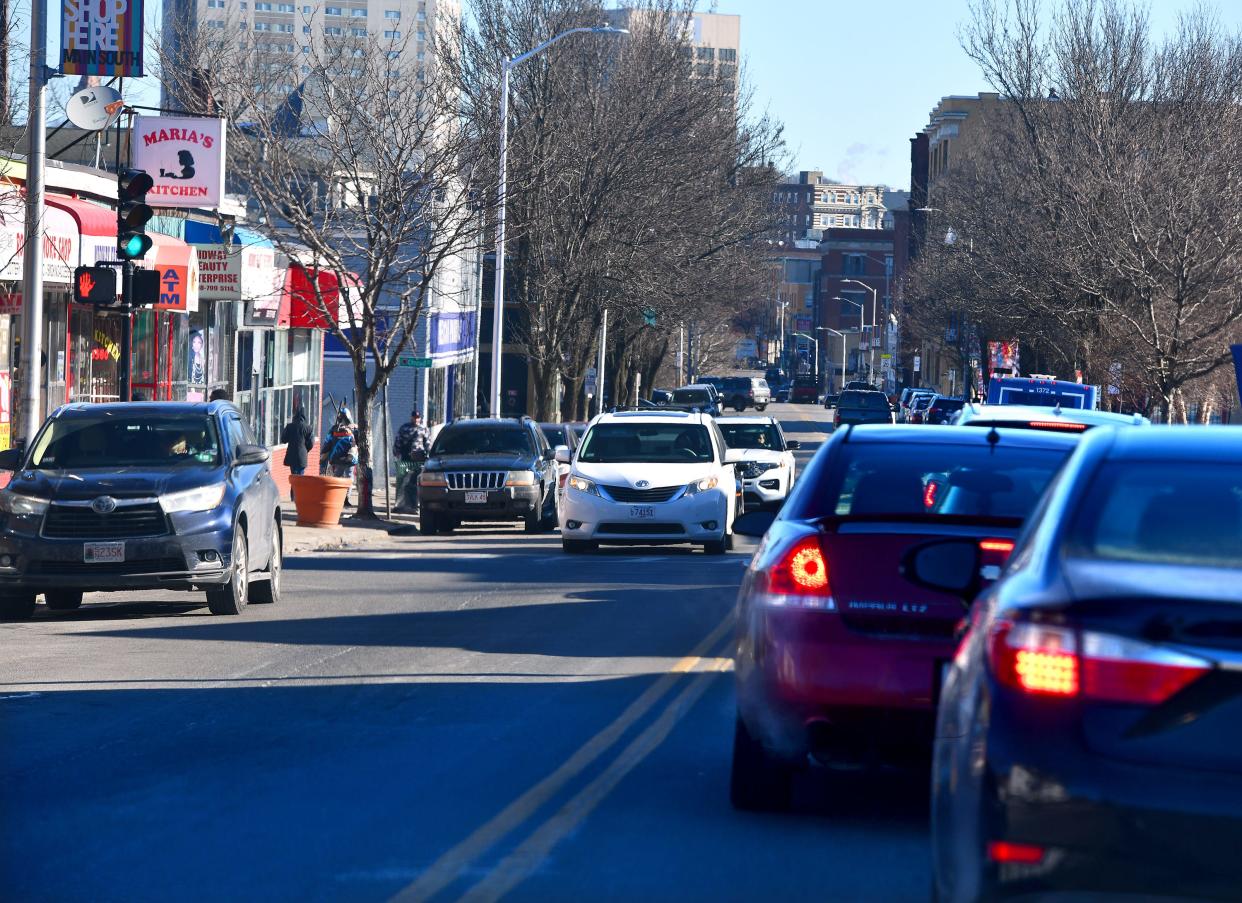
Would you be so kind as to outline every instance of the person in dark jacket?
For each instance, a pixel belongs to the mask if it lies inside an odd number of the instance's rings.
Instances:
[[[287,446],[284,461],[292,475],[304,475],[308,462],[308,453],[313,448],[314,436],[307,422],[305,412],[299,403],[295,408],[290,422],[286,424],[282,432],[281,441]]]

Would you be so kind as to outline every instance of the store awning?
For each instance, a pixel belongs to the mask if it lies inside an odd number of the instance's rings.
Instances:
[[[117,236],[116,213],[114,208],[95,203],[79,198],[50,193],[45,196],[47,205],[61,209],[69,213],[77,223],[81,240],[79,265],[92,266],[102,262],[117,260],[116,245]]]
[[[351,274],[346,274],[344,279],[334,271],[303,267],[295,264],[290,266],[286,273],[285,292],[289,300],[289,326],[296,328],[331,329],[333,325],[349,319],[346,305],[349,286],[358,284],[357,278]]]
[[[81,235],[77,221],[67,210],[49,204],[44,215],[43,244],[43,278],[47,284],[71,285],[74,270],[79,264],[81,253]],[[21,281],[23,277],[23,250],[25,246],[24,203],[24,192],[14,189],[5,193],[0,202],[3,207],[0,219],[0,281]]]
[[[153,246],[143,263],[145,268],[158,270],[161,275],[161,302],[155,305],[156,309],[184,312],[197,312],[199,300],[199,274],[197,256],[194,248],[179,239],[159,233],[148,232],[153,241]]]

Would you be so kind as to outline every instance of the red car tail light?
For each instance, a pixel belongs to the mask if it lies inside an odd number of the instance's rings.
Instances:
[[[1082,655],[1084,695],[1097,700],[1151,705],[1163,702],[1208,672],[1212,665],[1203,659],[1161,648],[1144,642],[1102,633],[1084,632],[1082,639]]]
[[[939,488],[939,483],[934,480],[930,480],[924,485],[923,498],[923,503],[925,508],[929,510],[935,506]]]
[[[985,539],[980,542],[980,548],[982,552],[999,553],[1005,556],[1012,552],[1015,545],[1014,541],[1005,539]]]
[[[993,628],[989,650],[993,671],[999,681],[1009,687],[1033,694],[1066,697],[1077,696],[1080,686],[1076,636],[1072,630],[1031,623],[1000,622]]]
[[[993,841],[988,844],[987,851],[989,860],[996,863],[1012,863],[1036,865],[1042,862],[1045,854],[1044,848],[1037,845],[1016,843],[1000,841]]]
[[[831,592],[827,561],[817,536],[806,536],[794,543],[764,575],[763,600],[768,605],[794,607],[833,611],[836,607]]]
[[[1082,432],[1087,429],[1087,425],[1082,423],[1069,422],[1063,421],[1031,421],[1028,425],[1030,429],[1041,430],[1066,431],[1073,432]]]
[[[1209,661],[1141,641],[1094,631],[1077,632],[1068,628],[1028,623],[999,622],[992,631],[989,656],[996,678],[1005,685],[1033,694],[1064,697],[1082,696],[1086,700],[1150,705],[1162,703],[1210,671],[1212,667]]]

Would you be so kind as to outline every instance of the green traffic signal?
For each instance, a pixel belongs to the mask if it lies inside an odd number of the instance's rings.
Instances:
[[[120,260],[134,260],[141,259],[151,248],[153,243],[151,238],[146,234],[138,232],[128,232],[122,234],[118,239],[118,254]]]

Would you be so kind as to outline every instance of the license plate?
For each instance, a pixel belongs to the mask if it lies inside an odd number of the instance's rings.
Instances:
[[[125,542],[89,542],[84,544],[84,563],[125,562]]]
[[[630,506],[630,514],[631,518],[639,519],[654,518],[655,511],[653,506]]]
[[[468,504],[486,504],[488,500],[488,493],[485,491],[467,491],[465,494],[465,502]]]

